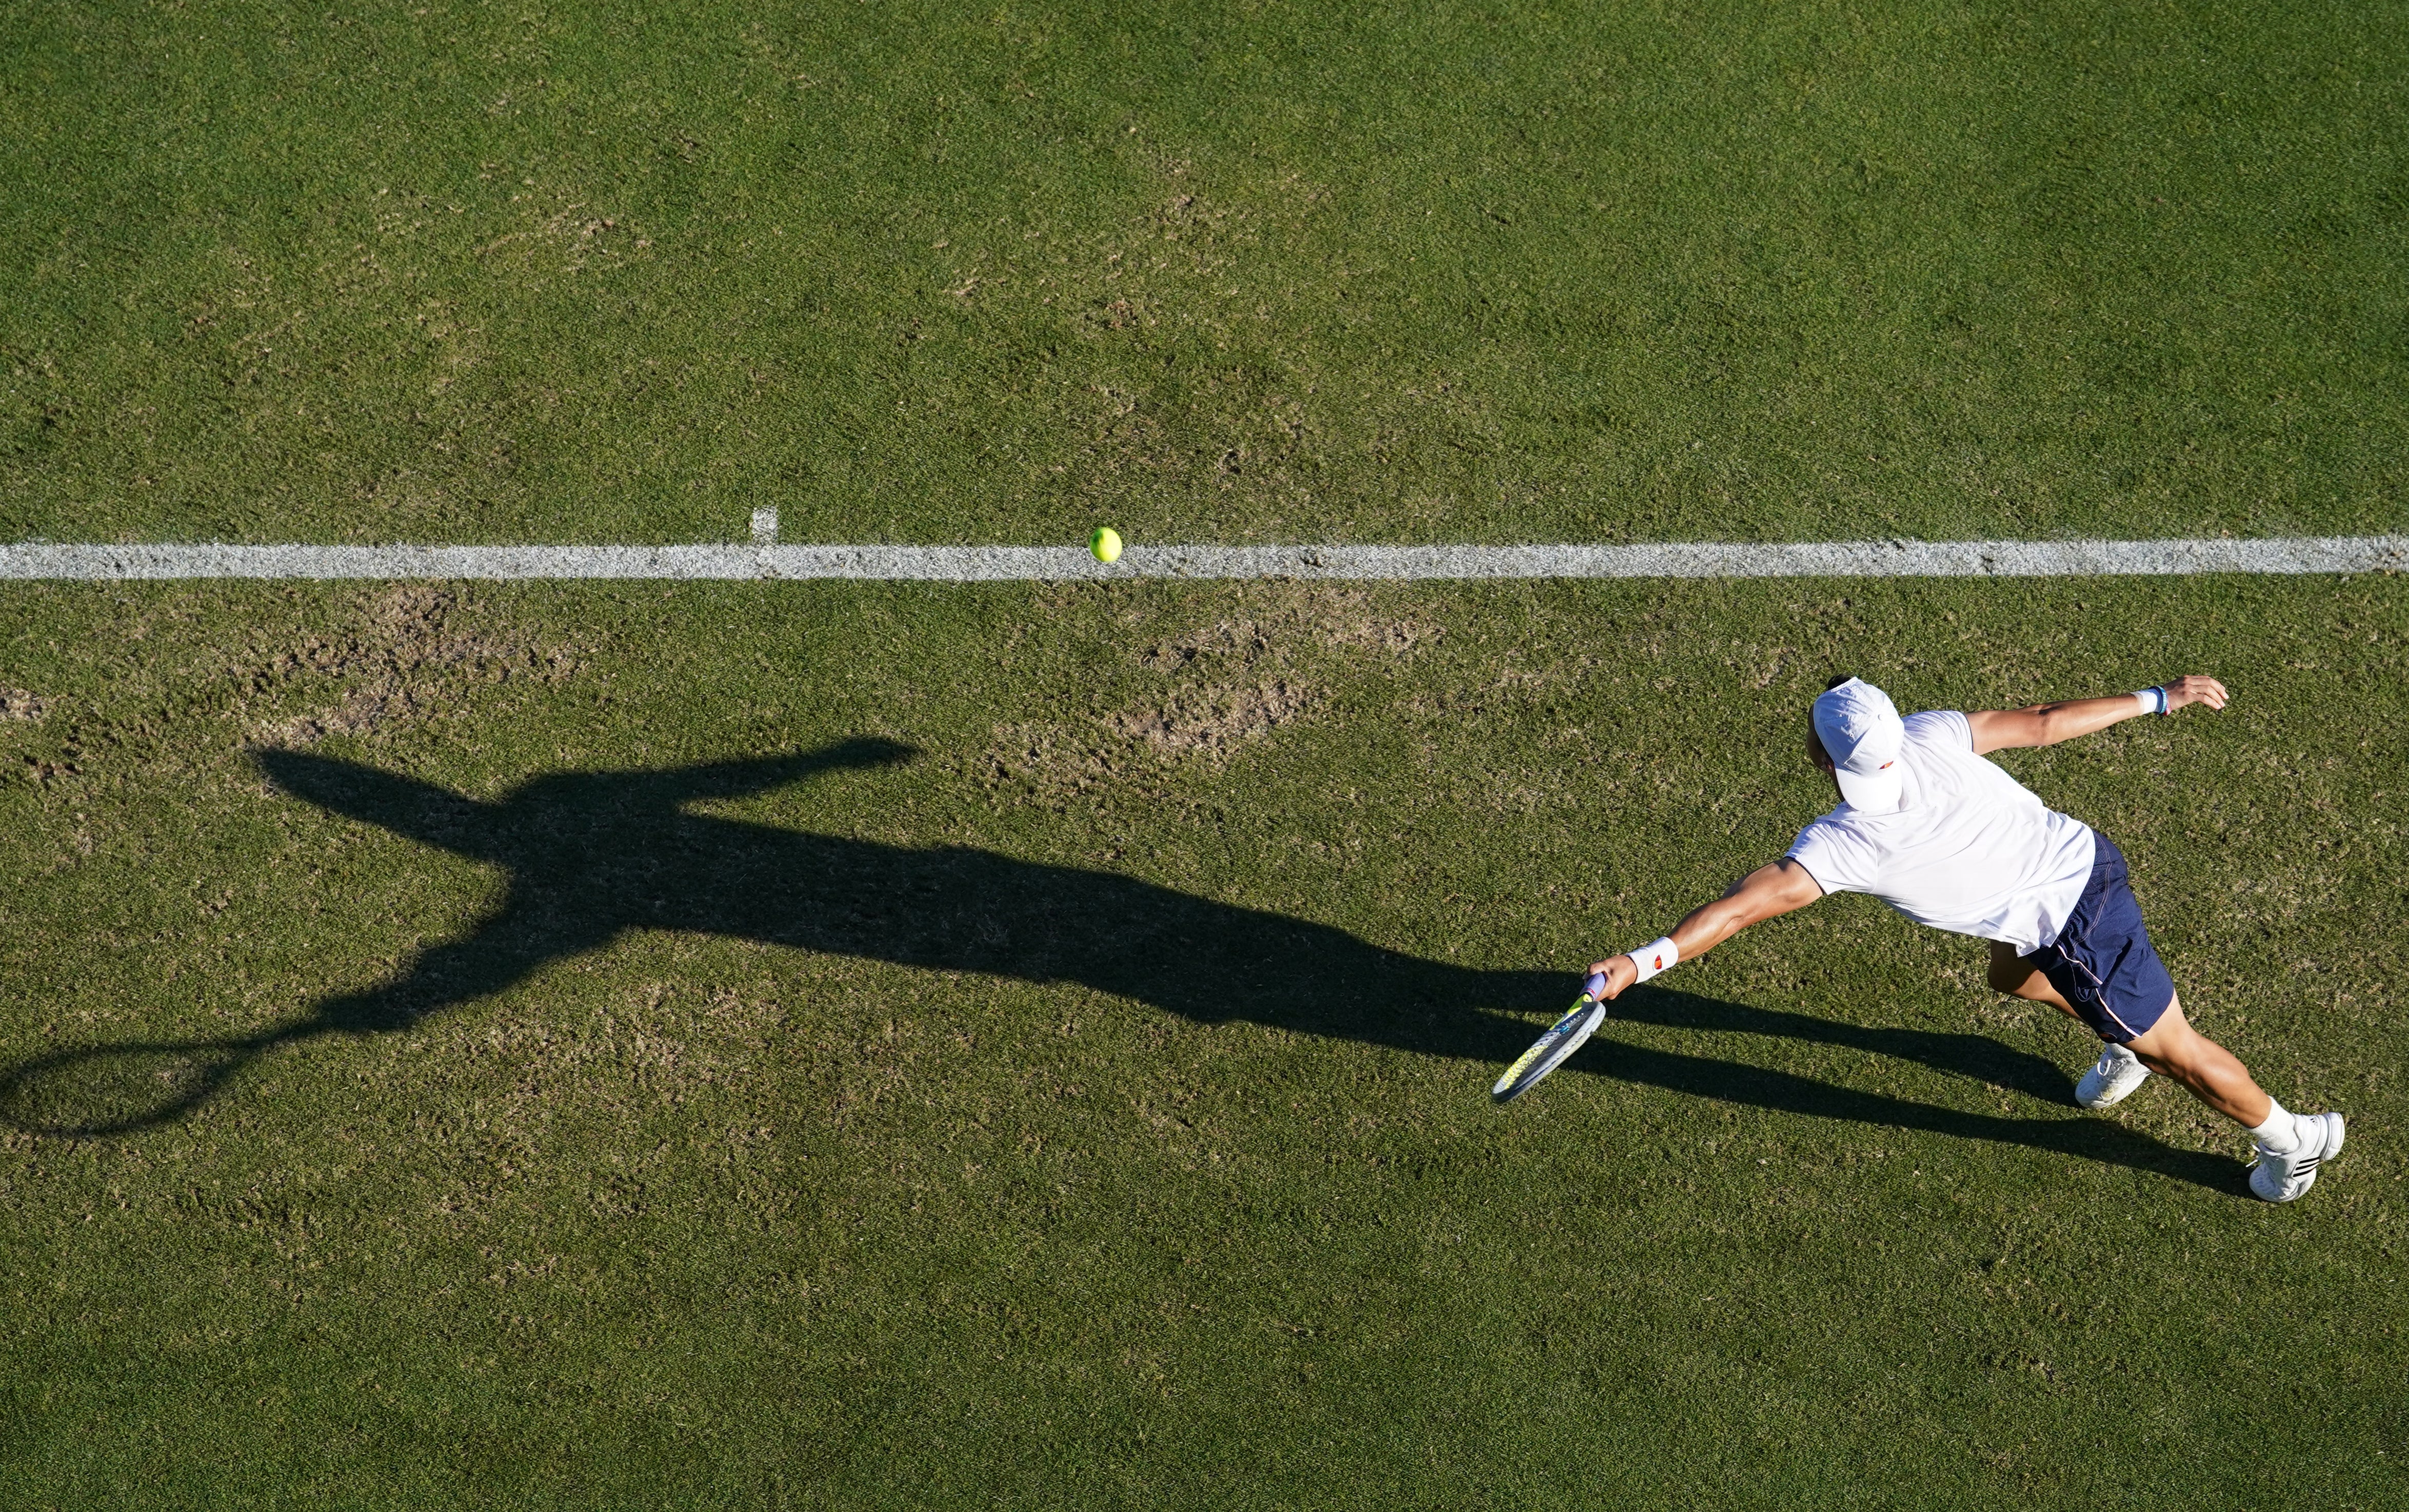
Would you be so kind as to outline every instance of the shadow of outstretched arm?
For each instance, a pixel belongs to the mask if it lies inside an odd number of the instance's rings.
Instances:
[[[270,748],[252,752],[252,760],[279,789],[330,813],[366,822],[436,848],[482,859],[497,860],[496,807],[418,779],[305,752]]]
[[[506,991],[548,964],[602,946],[618,931],[613,920],[569,916],[512,900],[462,937],[420,951],[393,979],[367,989],[323,1000],[307,1017],[278,1032],[286,1041],[324,1034],[368,1034],[404,1031],[441,1011]]]
[[[633,779],[642,784],[648,800],[676,803],[700,799],[747,797],[832,771],[905,765],[918,755],[916,747],[882,738],[857,738],[810,751],[781,756],[700,764],[656,772],[614,774],[624,781]]]

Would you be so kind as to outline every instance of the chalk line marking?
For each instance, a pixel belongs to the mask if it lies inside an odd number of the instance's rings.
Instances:
[[[1407,580],[1817,577],[2041,577],[2133,575],[2351,573],[2409,570],[2409,535],[2321,538],[2015,541],[1885,541],[1476,546],[1132,546],[1116,565],[1100,564],[1079,546],[890,546],[772,543],[648,546],[377,546],[194,544],[116,545],[25,543],[0,545],[0,580],[106,581],[204,579],[685,580],[843,580],[964,582],[1160,579],[1309,579]]]

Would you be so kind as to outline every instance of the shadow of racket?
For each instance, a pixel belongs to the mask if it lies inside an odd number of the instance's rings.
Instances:
[[[210,1098],[262,1053],[281,1044],[326,1031],[323,1025],[313,1024],[237,1040],[162,1042],[77,1047],[29,1059],[0,1073],[0,1120],[24,1132],[62,1137],[92,1137],[123,1134],[173,1122]]]

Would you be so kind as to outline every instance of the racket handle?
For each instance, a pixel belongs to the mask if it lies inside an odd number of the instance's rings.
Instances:
[[[1584,983],[1584,995],[1594,1000],[1601,1001],[1606,980],[1604,972],[1589,974]]]

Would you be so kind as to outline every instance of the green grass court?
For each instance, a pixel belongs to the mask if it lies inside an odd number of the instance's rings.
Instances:
[[[2409,589],[2387,575],[2284,579],[1403,584],[0,584],[0,1502],[13,1507],[2396,1506],[2408,1503],[2401,995]],[[0,540],[512,542],[736,540],[765,504],[796,541],[1070,542],[1107,520],[1137,541],[1494,541],[2218,535],[2402,530],[2408,36],[2385,7],[1510,7],[381,8],[18,4],[0,11]],[[2102,1116],[2070,1104],[2094,1045],[2056,1014],[1985,990],[1982,950],[1846,896],[1755,930],[1628,997],[1591,1047],[1520,1104],[1492,1108],[1488,1084],[1574,994],[1581,964],[1656,934],[1830,803],[1796,751],[1807,698],[1843,669],[1919,707],[1994,707],[2214,672],[2235,703],[2001,761],[2120,843],[2190,1014],[2291,1106],[2349,1114],[2348,1149],[2294,1207],[2243,1196],[2243,1139],[2165,1085]]]
[[[64,540],[704,540],[741,538],[750,508],[776,502],[791,540],[992,541],[1079,539],[1101,513],[1135,540],[1501,540],[2347,533],[2399,525],[2409,296],[2396,228],[2409,206],[2409,36],[2388,5],[1821,4],[866,6],[287,6],[14,0],[0,54],[0,256],[15,274],[0,319],[0,537]]]

